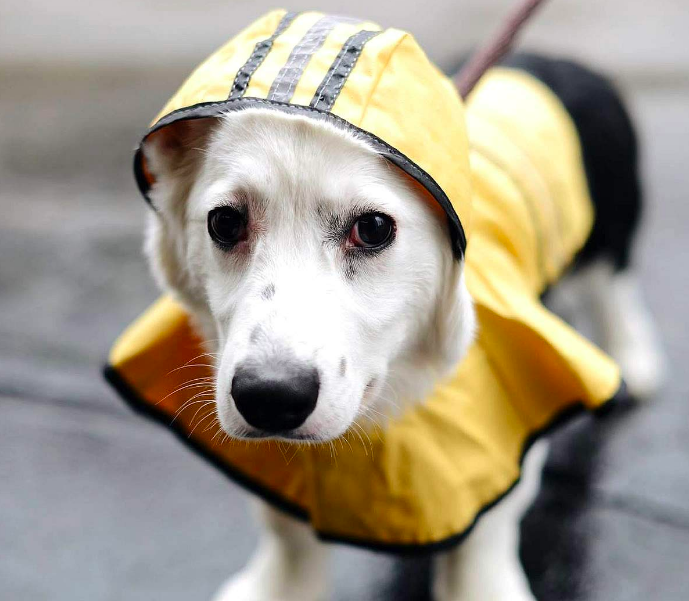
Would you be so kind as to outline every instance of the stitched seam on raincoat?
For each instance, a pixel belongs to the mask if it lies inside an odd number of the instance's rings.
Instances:
[[[236,74],[228,99],[234,99],[241,98],[246,91],[253,75],[272,49],[274,41],[287,29],[300,13],[294,12],[288,12],[283,16],[273,34],[269,37],[256,43],[252,52],[249,58]]]
[[[506,137],[506,139],[513,150],[523,161],[531,166],[540,185],[544,191],[545,202],[539,202],[537,196],[528,192],[527,186],[519,185],[515,178],[509,177],[519,189],[525,192],[524,196],[529,197],[533,207],[541,206],[543,210],[538,212],[537,220],[540,225],[538,228],[542,236],[543,257],[544,269],[546,269],[545,260],[546,255],[551,255],[558,273],[562,271],[567,263],[566,258],[566,250],[562,243],[566,236],[562,221],[562,208],[552,192],[548,182],[537,168],[537,160],[520,145],[516,143],[510,138]],[[484,111],[474,109],[472,114],[493,129],[498,127]],[[551,229],[546,223],[548,221],[554,222],[557,236],[546,236],[545,232]],[[489,150],[483,153],[486,157],[492,156]],[[499,161],[492,161],[497,165]]]
[[[363,123],[367,111],[371,100],[392,58],[404,40],[411,36],[407,33],[403,33],[403,34],[393,48],[392,48],[383,68],[380,71],[377,78],[372,87],[368,97],[364,103],[361,115],[358,123]]]
[[[311,107],[329,111],[331,110],[350,74],[356,65],[367,42],[382,31],[362,30],[348,38],[326,76],[319,86],[310,104]],[[330,83],[335,76],[341,77],[339,83],[329,89]],[[343,63],[346,67],[341,71]]]
[[[572,115],[558,95],[553,89],[535,75],[527,70],[510,66],[501,66],[496,68],[512,72],[520,78],[528,79],[534,87],[540,88],[545,95],[547,104],[552,105],[557,105],[557,112],[562,113],[567,122],[567,129],[570,129],[572,135],[577,142],[577,159],[583,167],[583,159],[581,141],[577,128]],[[561,237],[567,236],[565,231],[570,232],[575,229],[561,207],[559,203],[553,201],[554,211],[556,218],[559,233]]]
[[[520,193],[532,224],[536,241],[538,270],[544,286],[548,283],[547,269],[545,259],[545,244],[543,238],[543,232],[534,202],[526,192],[505,168],[503,164],[484,148],[472,143],[470,148],[479,154],[501,172],[515,187]]]
[[[339,23],[355,23],[359,21],[348,17],[326,15],[317,21],[306,33],[292,51],[287,61],[278,74],[272,84],[267,98],[274,101],[289,102],[294,94],[294,90],[306,67],[312,58],[324,44],[328,36]],[[288,86],[287,91],[282,91],[282,87],[286,82]]]

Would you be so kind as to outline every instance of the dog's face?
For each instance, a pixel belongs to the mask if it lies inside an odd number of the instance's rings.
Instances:
[[[354,136],[325,123],[268,110],[246,110],[217,119],[193,122],[149,138],[144,150],[149,168],[157,179],[150,196],[157,209],[150,222],[148,252],[160,281],[183,301],[195,317],[216,354],[216,403],[221,425],[230,436],[316,441],[332,439],[344,433],[358,418],[382,416],[393,406],[424,396],[435,381],[459,360],[473,334],[473,311],[462,277],[462,265],[452,258],[445,219],[432,202],[397,170]]]

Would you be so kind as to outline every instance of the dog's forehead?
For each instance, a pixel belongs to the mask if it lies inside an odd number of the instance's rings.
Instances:
[[[251,192],[255,195],[269,199],[285,194],[321,199],[325,202],[337,202],[344,196],[351,197],[357,195],[362,187],[374,187],[390,176],[384,160],[373,150],[352,135],[329,124],[297,116],[285,115],[269,110],[247,111],[227,115],[222,118],[209,145],[207,157],[217,177],[231,185]]]

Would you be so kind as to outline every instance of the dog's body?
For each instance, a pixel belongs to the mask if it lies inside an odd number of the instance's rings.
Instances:
[[[383,161],[366,143],[343,129],[305,117],[256,108],[232,113],[218,119],[187,122],[173,134],[152,136],[142,148],[156,183],[150,195],[157,212],[151,216],[147,248],[159,283],[185,303],[216,360],[216,404],[221,427],[232,437],[332,441],[350,428],[384,421],[402,410],[407,399],[421,399],[463,360],[476,332],[476,316],[463,273],[463,262],[453,255],[443,218],[406,176]],[[605,337],[600,344],[620,363],[633,395],[648,396],[660,382],[660,360],[650,319],[638,296],[636,280],[630,267],[630,248],[641,205],[633,128],[620,100],[605,80],[576,65],[523,56],[509,63],[545,81],[569,112],[579,133],[590,192],[598,219],[571,275],[570,294],[588,295],[598,311],[593,317]],[[526,601],[532,597],[518,558],[519,521],[536,494],[547,447],[539,442],[526,455],[521,481],[504,500],[484,515],[461,545],[438,555],[433,592],[439,601]],[[216,598],[223,601],[316,601],[325,597],[324,549],[309,527],[262,504],[264,531],[256,554],[244,570],[225,585]]]

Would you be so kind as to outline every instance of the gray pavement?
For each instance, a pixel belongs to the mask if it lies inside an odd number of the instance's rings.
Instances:
[[[194,62],[263,8],[261,3],[217,3],[153,5],[62,2],[58,6],[33,0],[0,4],[0,600],[203,600],[244,560],[256,538],[242,492],[157,427],[130,413],[100,379],[99,370],[112,338],[157,295],[140,253],[144,209],[130,176],[131,148],[145,125]],[[642,138],[649,209],[637,256],[649,299],[662,331],[672,370],[667,388],[654,403],[598,423],[584,417],[556,436],[543,493],[525,521],[523,554],[535,589],[543,601],[685,601],[689,596],[689,382],[685,366],[689,353],[686,317],[689,253],[685,224],[689,221],[689,45],[685,40],[689,14],[681,0],[644,4],[613,1],[595,5],[565,0],[551,6],[526,37],[529,45],[589,57],[617,74],[637,116]],[[336,548],[333,600],[426,600],[429,564],[423,560],[394,561],[384,556]],[[453,64],[457,34],[437,35],[439,23],[460,22],[468,44],[481,37],[507,2],[466,3],[434,2],[422,17],[415,3],[399,3],[393,19],[390,2],[338,9],[415,29],[442,66]]]

